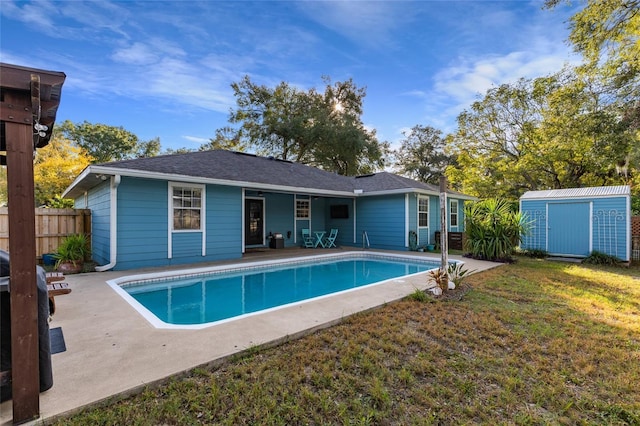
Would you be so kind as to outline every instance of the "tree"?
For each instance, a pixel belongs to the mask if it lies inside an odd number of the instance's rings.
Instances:
[[[237,134],[247,145],[256,147],[260,154],[311,165],[345,175],[367,173],[382,166],[386,145],[378,143],[375,132],[366,130],[361,120],[363,99],[365,95],[365,89],[356,87],[352,80],[332,84],[329,78],[322,79],[326,85],[324,93],[318,93],[314,88],[305,92],[294,88],[284,81],[274,88],[254,84],[246,75],[240,82],[232,84],[238,108],[231,112],[230,122],[242,124]]]
[[[82,170],[91,163],[91,159],[83,149],[73,144],[73,142],[61,136],[59,132],[55,132],[49,144],[45,147],[37,150],[34,165],[34,176],[35,198],[36,206],[53,204],[59,206],[61,202],[59,200],[60,196]]]
[[[141,142],[137,145],[136,149],[135,158],[141,158],[154,157],[160,154],[161,148],[161,144],[160,139],[161,138],[157,137],[153,139],[145,142]]]
[[[601,62],[609,75],[616,76],[620,83],[635,79],[640,73],[640,0],[588,0],[584,8],[570,18],[570,28],[571,32],[569,38],[575,49],[583,55],[589,65],[598,66]],[[550,8],[555,7],[562,0],[546,0],[545,5]]]
[[[516,84],[505,84],[489,90],[483,99],[473,103],[470,110],[463,111],[458,117],[458,130],[447,139],[448,148],[456,157],[457,165],[447,168],[447,176],[453,186],[471,195],[484,197],[489,194],[513,199],[518,197],[524,190],[539,187],[538,179],[524,160],[526,156],[536,158],[536,136],[534,131],[541,118],[541,105],[532,96],[532,81],[521,78]]]
[[[615,171],[618,159],[627,157],[637,142],[637,135],[621,125],[618,103],[609,103],[610,94],[606,86],[595,76],[578,73],[573,69],[568,68],[552,76],[530,80],[523,79],[512,85],[504,85],[489,90],[483,99],[474,103],[469,111],[465,111],[458,117],[459,129],[450,139],[450,147],[457,155],[458,165],[447,170],[450,180],[460,189],[470,194],[482,197],[491,194],[516,200],[525,190],[620,184],[620,179]]]
[[[147,142],[140,142],[137,136],[121,127],[110,126],[103,124],[93,124],[86,121],[80,124],[75,124],[67,120],[60,125],[59,129],[63,136],[72,141],[78,146],[84,149],[93,158],[95,163],[102,163],[157,155],[160,151],[160,144],[159,137]]]
[[[427,183],[435,185],[439,184],[439,176],[443,174],[447,166],[453,163],[453,158],[445,153],[445,145],[446,143],[441,131],[430,126],[415,125],[409,132],[403,132],[405,138],[401,143],[401,147],[394,152],[399,173],[408,177]]]
[[[247,146],[241,141],[240,134],[238,131],[228,126],[216,130],[216,135],[207,143],[200,146],[198,150],[203,151],[221,149],[244,152]]]
[[[626,139],[638,143],[640,127],[640,0],[587,0],[584,8],[571,17],[569,40],[577,51],[583,55],[586,63],[581,68],[582,73],[600,76],[609,88],[612,100],[608,103],[617,105],[617,126],[621,132],[626,133]],[[632,152],[615,159],[617,165],[627,171],[632,168],[637,172],[640,168],[640,161]],[[549,9],[557,6],[562,0],[546,0],[545,4]],[[631,173],[627,175],[627,183],[637,177]]]

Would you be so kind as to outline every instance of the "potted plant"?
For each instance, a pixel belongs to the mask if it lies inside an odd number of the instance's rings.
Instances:
[[[82,271],[84,261],[90,253],[90,250],[88,244],[88,240],[85,234],[75,234],[66,237],[59,246],[54,256],[56,260],[56,264],[55,266],[58,271],[68,274],[77,273]]]

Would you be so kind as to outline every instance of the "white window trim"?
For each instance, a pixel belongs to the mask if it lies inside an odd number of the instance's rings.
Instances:
[[[298,198],[298,195],[296,194],[293,201],[294,217],[294,244],[297,244],[297,228],[298,230],[297,223],[299,221],[308,221],[308,227],[311,233],[311,227],[312,207],[311,198],[309,197]],[[309,201],[309,214],[308,218],[297,218],[297,201]]]
[[[418,196],[417,201],[417,227],[420,229],[428,229],[429,227],[430,211],[430,201],[429,197],[422,196]],[[421,212],[420,207],[420,201],[422,200],[426,200],[427,202],[427,208],[426,212],[427,216],[427,225],[425,226],[421,226],[420,223],[420,216]]]
[[[457,230],[459,226],[460,221],[459,212],[459,201],[456,199],[450,199],[449,202],[449,226],[452,230],[454,228]],[[456,225],[452,225],[451,219],[453,215],[454,210],[453,207],[453,203],[457,204],[456,205],[455,213],[457,221]]]
[[[295,198],[294,207],[296,220],[310,220],[311,216],[311,200],[309,199],[301,199]],[[298,214],[298,202],[306,202],[308,206],[307,210],[308,212],[307,216],[305,217],[299,217]]]
[[[168,182],[168,254],[167,258],[172,259],[172,238],[174,233],[202,233],[202,241],[201,250],[202,256],[206,256],[206,185],[189,183],[175,182]],[[201,212],[200,219],[200,229],[178,230],[173,230],[173,191],[175,187],[193,188],[201,190],[201,203],[200,208]]]

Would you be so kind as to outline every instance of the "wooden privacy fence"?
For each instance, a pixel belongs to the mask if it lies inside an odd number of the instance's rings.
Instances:
[[[36,257],[41,260],[43,254],[54,252],[65,237],[69,235],[81,233],[86,234],[90,242],[91,234],[91,210],[87,209],[69,209],[35,208]],[[0,249],[4,250],[8,250],[9,246],[9,216],[7,207],[0,207]]]

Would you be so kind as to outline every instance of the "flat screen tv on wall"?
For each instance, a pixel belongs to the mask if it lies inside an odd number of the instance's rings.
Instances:
[[[348,207],[349,206],[345,204],[343,205],[331,205],[330,208],[330,215],[332,219],[344,219],[349,218]]]

